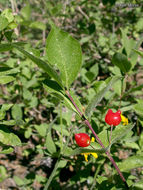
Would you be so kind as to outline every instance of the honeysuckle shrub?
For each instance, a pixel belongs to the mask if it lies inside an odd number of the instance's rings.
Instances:
[[[68,188],[77,189],[87,188],[92,189],[125,189],[125,186],[114,167],[107,157],[105,151],[110,153],[123,175],[130,189],[143,189],[142,169],[143,165],[143,141],[142,128],[143,124],[142,113],[142,90],[143,86],[142,81],[143,58],[142,47],[142,5],[140,2],[120,1],[104,1],[100,2],[90,1],[18,1],[4,1],[0,0],[1,7],[0,22],[0,55],[1,59],[0,66],[0,134],[1,153],[0,176],[1,188],[52,189],[64,189]],[[94,142],[91,141],[91,147],[83,148],[77,146],[74,138],[74,134],[79,133],[87,133],[92,140],[94,136],[93,132],[85,125],[89,125],[87,121],[88,120],[94,131],[102,141],[104,148],[100,146],[96,137]],[[117,126],[113,127],[111,136],[111,127],[105,123],[105,116],[109,108],[114,112],[121,110],[121,118],[122,122]],[[78,106],[76,108],[73,102]],[[91,155],[99,155],[95,157]]]

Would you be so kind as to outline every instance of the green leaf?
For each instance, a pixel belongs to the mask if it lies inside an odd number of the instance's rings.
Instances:
[[[79,42],[72,37],[66,32],[63,31],[56,27],[53,27],[48,36],[46,44],[46,49],[48,60],[51,64],[56,65],[60,71],[62,80],[64,85],[68,88],[69,88],[70,84],[73,82],[77,75],[80,69],[82,62],[82,55],[81,48]]]
[[[0,120],[4,119],[5,115],[6,115],[6,111],[10,109],[11,108],[13,104],[3,104],[0,110]]]
[[[5,17],[6,19],[7,17],[8,23],[11,23],[14,19],[14,15],[13,17],[12,10],[10,9],[5,9],[2,13],[1,15]]]
[[[143,41],[143,37],[141,35],[141,38],[140,36],[138,40],[135,44],[133,48],[132,46],[132,50],[129,56],[131,64],[132,64],[132,70],[133,68],[137,62],[138,56],[136,52],[135,53],[134,49],[138,49],[141,45]]]
[[[0,31],[1,31],[7,27],[9,22],[8,21],[6,17],[5,19],[5,17],[0,15]]]
[[[8,178],[6,168],[4,166],[0,166],[0,182],[4,181],[5,178],[6,180],[7,176]]]
[[[104,130],[98,134],[98,136],[102,142],[105,147],[109,146],[109,142],[108,131],[106,130]]]
[[[11,82],[15,80],[15,78],[11,76],[0,76],[0,84],[6,84]]]
[[[71,110],[78,114],[80,117],[80,115],[72,103],[69,99],[68,97],[64,96],[64,98],[63,102],[66,107]]]
[[[6,111],[10,109],[13,105],[14,104],[3,104],[1,108],[2,111]]]
[[[110,131],[104,130],[98,134],[99,137],[105,147],[111,146],[110,147],[119,140],[120,140],[131,131],[134,126],[131,124],[126,126],[120,125],[118,126],[114,129],[113,127],[111,142],[111,144],[109,144],[109,139]]]
[[[142,31],[143,25],[143,18],[141,16],[137,21],[136,25],[135,26],[135,31],[140,32],[138,31]]]
[[[12,108],[12,115],[13,119],[17,120],[21,120],[23,116],[22,110],[20,106],[17,104],[15,104]]]
[[[143,84],[141,84],[141,85],[130,88],[127,92],[123,94],[122,98],[124,99],[124,97],[125,97],[132,93],[133,92],[139,91],[143,89]]]
[[[8,25],[8,28],[13,29],[17,27],[19,25],[16,23],[15,22],[12,22]],[[10,41],[12,41],[11,39]],[[8,37],[8,36],[7,36]],[[7,39],[8,39],[8,38]]]
[[[24,136],[25,134],[25,138],[28,138],[29,140],[29,138],[32,134],[32,129],[30,128],[28,128],[25,132]]]
[[[143,57],[143,52],[135,49],[132,50],[135,52],[142,57]]]
[[[44,137],[46,135],[47,131],[47,129],[48,125],[45,123],[44,123],[40,125],[34,125],[35,128],[40,135]]]
[[[106,87],[97,94],[95,94],[95,95],[91,100],[88,105],[85,112],[86,115],[89,116],[91,115],[93,110],[103,98],[108,90],[113,86],[113,84],[121,78],[121,76],[114,76],[116,77],[112,77],[110,81],[107,83]]]
[[[34,28],[40,29],[41,30],[45,30],[46,29],[46,25],[44,23],[37,21],[33,22],[29,25],[29,27]]]
[[[0,151],[0,154],[8,154],[12,153],[14,149],[11,147],[3,147],[3,150]]]
[[[129,71],[131,67],[131,65],[130,60],[129,62],[126,56],[126,55],[119,53],[115,53],[112,59],[112,63],[118,67],[119,67],[121,71],[125,73],[128,72],[129,72]]]
[[[25,43],[26,42],[16,42],[12,44],[10,43],[8,43],[0,44],[0,52],[3,52],[8,51],[13,49],[13,45],[23,46]]]
[[[47,79],[43,81],[43,85],[46,90],[50,93],[54,93],[58,94],[62,96],[61,94],[64,94],[64,92],[60,85],[55,81],[48,79]]]
[[[52,67],[53,66],[48,65],[47,63],[40,59],[34,56],[23,49],[15,44],[12,44],[13,48],[14,47],[22,53],[27,57],[33,61],[37,66],[41,68],[46,72],[57,81],[58,84],[62,87],[61,79],[60,78],[57,73]]]
[[[79,114],[72,103],[69,99],[64,93],[63,89],[61,88],[57,82],[52,80],[47,79],[43,81],[43,85],[44,87],[47,91],[47,92],[51,93],[61,100],[65,105],[67,107],[71,110],[78,114]],[[70,91],[71,95],[75,102],[78,106],[81,111],[82,111],[82,107],[79,100],[78,99],[74,94],[72,91]]]
[[[15,182],[18,186],[22,186],[25,185],[25,181],[19,177],[18,176],[14,176],[13,178]]]
[[[83,112],[81,103],[80,102],[78,98],[75,94],[73,90],[69,90],[69,92],[72,98],[78,107],[81,112]],[[71,102],[71,101],[70,100],[70,102]],[[75,109],[75,108],[74,107],[74,109]],[[77,111],[76,110],[76,112],[77,112]]]
[[[143,149],[143,133],[141,133],[140,135],[139,144],[142,151]]]
[[[41,175],[36,175],[36,176],[35,180],[39,182],[39,183],[43,183],[44,182],[45,184],[46,180],[46,177]]]
[[[13,133],[10,133],[9,138],[9,142],[11,146],[20,146],[21,145],[21,141],[18,136]]]
[[[0,75],[2,76],[3,75],[14,74],[20,72],[18,68],[14,68],[14,69],[7,67],[0,67]]]
[[[29,2],[28,4],[28,0],[26,6],[21,9],[21,13],[25,20],[30,20],[31,12],[31,8]]]
[[[10,132],[6,127],[2,126],[0,126],[0,141],[1,143],[6,145],[17,146],[21,145],[21,142],[18,136],[13,133]]]
[[[32,94],[28,89],[24,88],[23,89],[23,98],[30,101],[31,99],[32,101],[33,96],[32,98]]]
[[[140,149],[137,143],[133,142],[125,142],[124,147],[128,147],[127,148],[139,150]]]
[[[14,120],[7,120],[9,121],[4,121],[0,122],[0,124],[4,125],[13,126],[11,125],[16,125],[16,121]]]
[[[50,134],[49,132],[46,138],[46,144],[45,144],[47,148],[47,149],[51,154],[56,153],[56,147],[51,136],[51,132]]]
[[[134,156],[130,157],[118,164],[119,167],[121,171],[130,171],[132,169],[140,167],[143,167],[143,156],[135,155],[137,156]]]
[[[67,156],[72,156],[77,155],[83,153],[104,153],[108,150],[105,148],[106,149],[100,148],[102,149],[96,148],[98,149],[84,148],[77,148],[73,150],[69,150],[69,148],[67,152],[67,150],[64,151],[64,155]]]
[[[141,179],[141,180],[133,184],[134,190],[142,190],[143,188],[143,179]]]
[[[142,116],[143,116],[143,100],[141,99],[136,100],[139,102],[133,106],[134,111],[138,114]]]
[[[128,30],[127,32],[125,28],[124,30],[122,29],[121,28],[122,38],[122,43],[125,48],[126,51],[128,56],[130,55],[132,49],[135,45],[135,43],[136,41],[131,38],[130,40],[127,35]]]
[[[60,160],[58,166],[58,168],[64,168],[66,165],[68,161],[66,160]]]
[[[126,126],[122,125],[117,126],[113,132],[112,133],[112,138],[111,145],[119,140],[131,131],[134,126],[133,124],[130,124]]]

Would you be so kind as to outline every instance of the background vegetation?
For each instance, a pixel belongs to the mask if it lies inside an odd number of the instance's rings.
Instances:
[[[90,156],[88,162],[85,161],[83,156],[79,154],[73,156],[71,153],[77,146],[74,139],[74,133],[85,132],[93,136],[90,130],[85,126],[80,117],[72,111],[68,103],[60,99],[59,95],[54,96],[43,81],[52,78],[21,53],[10,45],[11,42],[19,42],[18,46],[46,62],[48,61],[46,42],[52,23],[68,33],[78,40],[81,46],[83,55],[82,62],[82,66],[76,80],[72,83],[71,92],[77,96],[81,103],[83,112],[85,111],[94,129],[106,146],[108,146],[107,133],[111,130],[104,120],[106,112],[110,108],[114,110],[121,109],[122,113],[129,119],[129,126],[118,126],[114,129],[112,146],[110,151],[116,162],[123,173],[129,186],[134,189],[143,189],[143,90],[143,60],[142,56],[143,36],[143,5],[142,1],[108,0],[99,1],[91,0],[31,0],[27,1],[21,0],[0,0],[0,38],[1,44],[9,43],[10,44],[0,46],[0,89],[0,142],[1,146],[0,163],[0,188],[5,189],[44,189],[49,182],[49,189],[113,189],[125,189],[116,171],[104,153],[98,153],[98,158],[96,159]],[[122,54],[122,63],[130,62],[129,66],[126,70],[113,61],[113,57],[117,51]],[[87,106],[96,95],[99,98],[96,105],[89,116]],[[124,80],[119,80],[109,86],[110,78],[118,76],[122,76]],[[52,181],[48,181],[54,168],[57,168],[51,177]],[[59,152],[63,153],[59,158]],[[55,51],[52,56],[56,55]],[[58,159],[58,167],[56,164]]]

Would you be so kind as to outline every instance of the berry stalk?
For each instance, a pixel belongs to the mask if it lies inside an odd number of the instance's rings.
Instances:
[[[66,93],[68,97],[71,101],[74,106],[84,121],[84,122],[90,129],[98,142],[102,148],[106,148],[105,147],[98,136],[93,129],[89,122],[83,114],[79,109],[78,107],[71,96],[68,90],[66,90]],[[128,185],[122,173],[116,164],[114,160],[108,151],[106,151],[106,155],[108,156],[109,160],[110,160],[117,171],[120,177],[124,183],[127,190],[128,189],[129,189]]]

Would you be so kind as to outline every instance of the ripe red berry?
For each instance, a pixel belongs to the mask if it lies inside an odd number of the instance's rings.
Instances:
[[[77,133],[79,134],[75,134],[75,139],[77,144],[81,147],[86,147],[90,145],[90,137],[85,133]]]
[[[121,112],[119,109],[117,112],[113,113],[111,109],[109,109],[105,117],[105,122],[110,125],[116,126],[120,124],[121,120]]]

